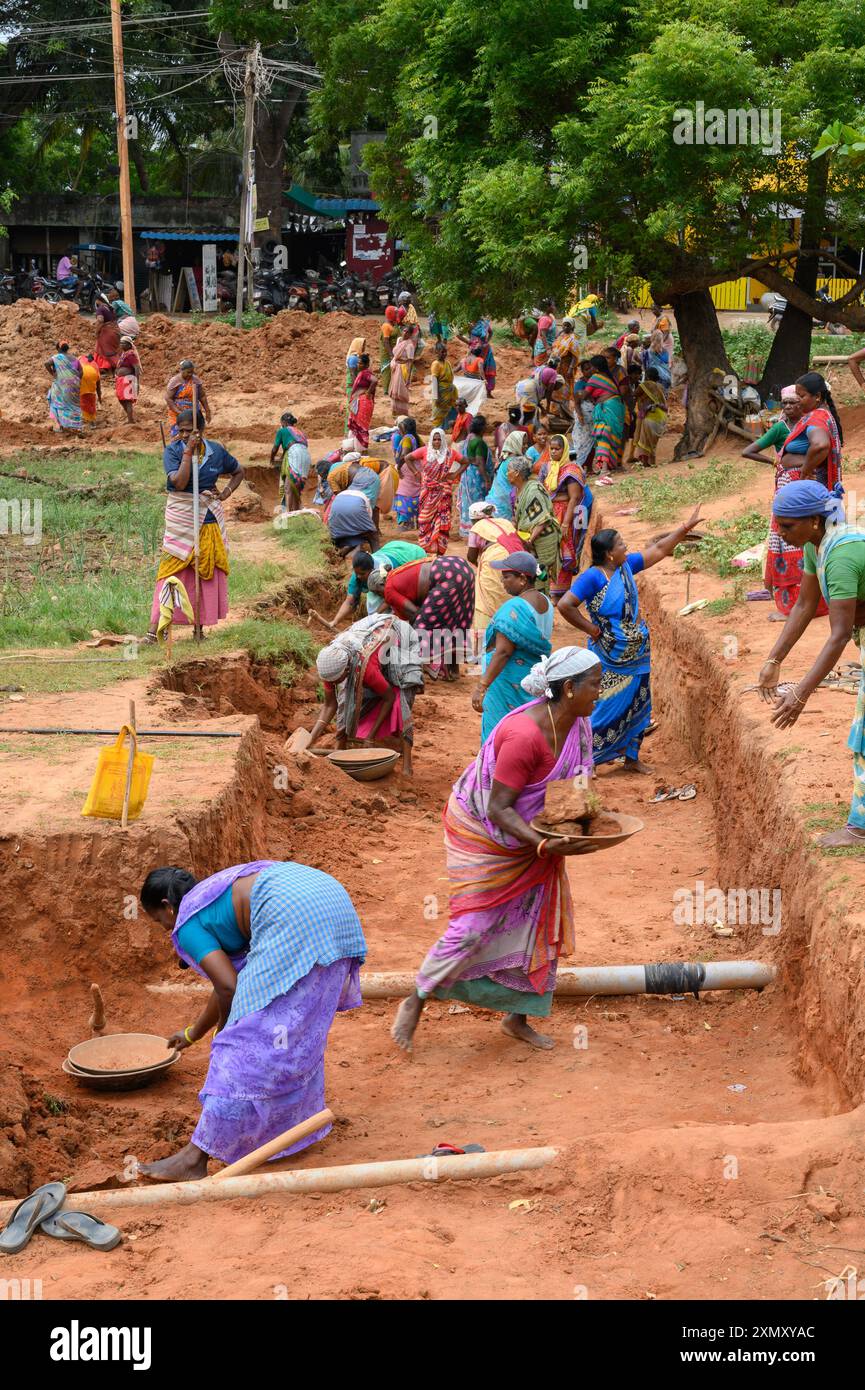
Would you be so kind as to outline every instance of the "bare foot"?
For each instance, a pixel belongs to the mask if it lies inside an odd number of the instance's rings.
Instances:
[[[399,1047],[406,1052],[411,1052],[413,1045],[413,1036],[420,1018],[424,1003],[416,991],[401,1003],[391,1030],[391,1035]]]
[[[201,1179],[207,1176],[208,1155],[190,1142],[177,1153],[165,1159],[148,1164],[139,1164],[138,1171],[140,1176],[157,1181],[191,1181]]]
[[[536,1048],[546,1050],[552,1049],[555,1045],[554,1041],[551,1037],[538,1033],[529,1026],[524,1015],[512,1013],[505,1016],[501,1026],[503,1031],[509,1036],[517,1040],[523,1041]]]
[[[825,848],[858,846],[865,849],[865,831],[858,830],[853,827],[846,826],[841,830],[825,834],[819,837],[817,844]]]
[[[653,768],[643,762],[639,759],[633,759],[625,757],[623,765],[624,769],[646,775],[651,775],[653,772]]]

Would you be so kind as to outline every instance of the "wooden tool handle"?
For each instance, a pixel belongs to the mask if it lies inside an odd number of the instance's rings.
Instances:
[[[324,1109],[250,1153],[234,1163],[227,1166],[207,1181],[214,1182],[244,1174],[258,1167],[279,1152],[333,1121],[335,1115],[328,1109]]]

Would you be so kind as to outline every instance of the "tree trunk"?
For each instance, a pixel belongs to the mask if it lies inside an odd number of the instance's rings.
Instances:
[[[269,108],[259,102],[256,113],[255,140],[257,203],[257,216],[268,216],[269,230],[258,235],[259,244],[270,237],[277,242],[282,242],[284,181],[284,152],[285,136],[301,93],[298,87],[283,101],[270,103]]]
[[[777,399],[783,386],[792,382],[808,370],[812,335],[812,316],[788,302],[769,354],[758,388],[763,399],[771,394]],[[818,273],[819,253],[811,248],[818,248],[825,229],[829,160],[809,160],[808,180],[800,236],[800,245],[803,249],[796,262],[793,283],[811,297],[815,296]]]
[[[708,288],[681,294],[673,293],[668,297],[675,314],[682,352],[688,372],[687,415],[685,428],[674,454],[674,459],[680,459],[690,454],[700,454],[707,438],[713,429],[716,411],[709,388],[720,379],[712,373],[718,367],[725,373],[731,371],[721,335],[715,306]]]

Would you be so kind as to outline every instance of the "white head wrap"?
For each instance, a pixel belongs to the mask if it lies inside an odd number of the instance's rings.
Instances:
[[[360,461],[362,456],[359,451],[352,449],[342,455],[342,463],[352,463]]]
[[[469,510],[469,520],[476,521],[486,517],[491,517],[495,515],[496,508],[496,504],[485,500],[481,500],[470,504]]]
[[[442,462],[447,458],[449,449],[444,432],[441,428],[437,427],[431,430],[426,451],[426,457],[429,462]],[[434,447],[433,440],[436,435],[440,438],[440,443],[438,447]]]
[[[537,697],[553,698],[552,682],[578,676],[601,664],[599,658],[587,648],[569,646],[560,649],[543,658],[533,666],[530,672],[521,682],[521,686],[528,694]]]
[[[386,581],[392,565],[388,565],[379,567],[371,571],[367,579],[367,587],[374,594],[378,596],[383,596]]]
[[[339,680],[345,673],[349,663],[350,653],[342,643],[335,641],[330,643],[321,649],[316,659],[316,665],[318,673],[322,680],[331,682]]]

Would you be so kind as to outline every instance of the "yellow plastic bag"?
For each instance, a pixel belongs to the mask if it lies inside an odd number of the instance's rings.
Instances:
[[[128,820],[136,819],[142,811],[147,795],[154,759],[152,755],[138,751],[136,734],[128,724],[121,728],[114,746],[100,750],[96,771],[82,811],[84,816],[121,820],[130,754],[125,746],[126,735],[132,739],[134,754],[128,813]]]

